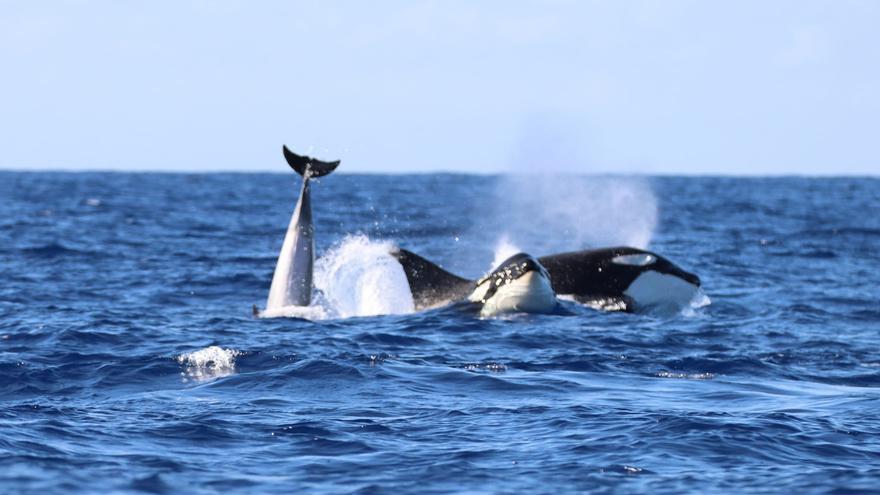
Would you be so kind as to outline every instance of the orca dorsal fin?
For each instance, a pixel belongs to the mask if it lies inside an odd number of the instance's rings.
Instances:
[[[474,289],[474,282],[451,273],[422,257],[402,248],[397,248],[389,254],[395,257],[402,266],[411,290],[415,306],[417,310],[429,308],[465,298]]]
[[[323,176],[333,172],[340,163],[340,160],[329,162],[322,161],[303,155],[298,155],[289,150],[284,144],[283,147],[283,153],[287,162],[294,171],[306,178],[306,172],[308,171],[308,178],[315,178]]]

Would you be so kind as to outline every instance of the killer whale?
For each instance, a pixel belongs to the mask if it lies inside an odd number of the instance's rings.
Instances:
[[[538,258],[548,271],[554,289],[558,294],[571,296],[577,302],[602,310],[632,312],[653,308],[680,308],[690,303],[702,284],[698,276],[684,270],[667,259],[653,252],[630,247],[614,247],[562,253]]]
[[[538,313],[551,313],[557,306],[556,295],[553,290],[548,272],[536,259],[525,253],[517,253],[504,261],[490,273],[475,282],[475,287],[467,300],[481,305],[480,316],[489,316],[513,312]]]
[[[653,252],[630,247],[614,247],[570,252],[540,257],[535,260],[545,270],[554,293],[591,307],[607,311],[635,312],[655,308],[682,308],[693,299],[701,285],[699,277],[682,269],[667,259]],[[453,274],[417,254],[402,248],[397,248],[390,253],[402,266],[411,290],[416,310],[433,308],[455,301],[468,299],[480,283]]]
[[[312,212],[310,198],[310,179],[324,176],[334,171],[341,161],[327,162],[296,154],[283,145],[283,154],[289,166],[303,178],[299,197],[288,227],[273,275],[265,310],[271,310],[293,305],[300,306],[307,306],[311,303],[313,283],[312,279],[315,255],[314,226],[312,222]],[[254,306],[254,314],[258,313]]]

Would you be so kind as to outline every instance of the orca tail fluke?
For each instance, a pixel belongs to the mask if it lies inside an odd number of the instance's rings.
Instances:
[[[291,168],[301,175],[305,177],[307,171],[310,178],[317,178],[328,174],[334,171],[340,163],[339,160],[332,162],[325,162],[306,156],[296,154],[291,151],[284,144],[283,149],[284,157]]]

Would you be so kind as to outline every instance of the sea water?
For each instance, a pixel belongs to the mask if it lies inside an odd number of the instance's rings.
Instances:
[[[413,175],[329,175],[311,186],[318,251],[315,304],[269,318],[253,318],[251,305],[263,306],[300,181],[294,174],[3,173],[0,180],[0,492],[294,493],[755,492],[847,493],[879,490],[880,481],[880,180],[865,178],[729,178]],[[396,245],[413,251],[464,277],[478,278],[513,251],[538,255],[612,245],[648,247],[702,278],[705,297],[676,314],[618,314],[579,309],[568,315],[521,315],[484,319],[448,308],[414,313],[404,274],[386,253]]]

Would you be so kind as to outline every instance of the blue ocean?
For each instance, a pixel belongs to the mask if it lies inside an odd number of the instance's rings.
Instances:
[[[597,176],[349,175],[342,170],[311,184],[317,247],[314,305],[288,317],[255,318],[251,307],[264,307],[281,243],[297,198],[301,178],[286,169],[280,174],[0,173],[0,492],[5,493],[681,493],[876,493],[880,486],[880,180],[874,178],[765,178]],[[572,305],[568,314],[479,317],[449,308],[415,312],[403,273],[386,252],[394,246],[409,249],[464,277],[478,278],[508,253],[523,250],[536,256],[617,244],[648,248],[702,278],[702,294],[681,312],[616,314]]]

